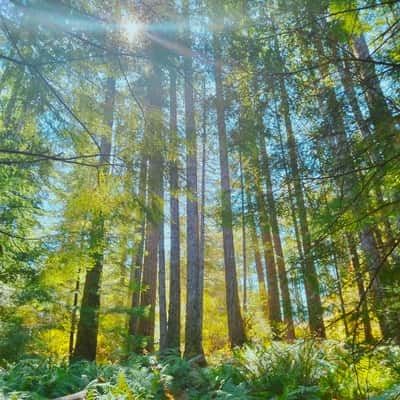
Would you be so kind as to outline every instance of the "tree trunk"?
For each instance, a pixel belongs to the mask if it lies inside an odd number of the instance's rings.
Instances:
[[[343,196],[346,207],[348,203],[356,216],[358,209],[354,203],[353,194],[354,187],[360,187],[359,178],[354,170],[355,168],[351,148],[347,139],[342,111],[342,107],[336,96],[335,90],[331,87],[324,88],[320,99],[321,109],[325,111],[325,115],[330,116],[326,119],[329,136],[329,145],[332,149],[333,171],[336,176],[335,181],[338,191],[343,190]],[[379,321],[383,336],[389,339],[390,331],[390,323],[386,321],[387,317],[381,308],[383,299],[383,291],[380,278],[385,262],[381,259],[372,228],[369,226],[363,226],[360,232],[360,237],[361,245],[366,256],[366,260],[371,278],[377,316]],[[316,43],[320,54],[323,55],[324,51],[323,45],[321,40],[317,39]],[[327,66],[322,64],[320,68],[322,75],[327,76],[328,72]]]
[[[367,122],[363,117],[354,86],[354,82],[352,76],[349,63],[346,59],[343,63],[339,61],[336,64],[341,80],[342,86],[343,86],[353,114],[358,127],[364,140],[370,148],[368,150],[369,159],[372,165],[379,163],[382,159],[381,149],[377,149],[379,142],[378,137],[371,132],[371,129]],[[394,243],[394,237],[391,225],[387,217],[382,217],[385,230],[386,238],[390,245]],[[381,185],[377,176],[374,184],[377,200],[380,205],[384,205],[384,198]],[[338,59],[338,54],[337,45],[332,45],[333,56]]]
[[[384,303],[385,297],[380,277],[380,273],[383,266],[383,261],[380,256],[372,230],[370,227],[364,227],[360,233],[360,239],[367,263],[371,282],[370,285],[372,292],[374,304],[374,310],[378,318],[379,323],[382,335],[385,339],[389,339],[392,333],[390,327],[387,313],[384,308]]]
[[[200,221],[200,239],[199,266],[200,270],[199,289],[199,295],[200,307],[201,319],[200,317],[201,325],[201,332],[203,327],[203,317],[204,295],[204,281],[205,259],[205,214],[206,192],[205,194],[206,186],[206,163],[207,159],[206,157],[207,135],[207,118],[206,95],[206,79],[204,79],[203,84],[203,121],[202,144],[201,184],[201,198]]]
[[[73,298],[73,303],[71,313],[71,325],[70,329],[69,346],[69,356],[70,362],[73,358],[74,343],[76,324],[77,317],[78,301],[80,285],[80,275],[81,271],[79,267],[76,280]]]
[[[361,268],[360,262],[357,250],[355,243],[355,239],[348,233],[346,236],[349,249],[350,257],[356,280],[360,304],[362,321],[363,321],[364,335],[365,341],[371,343],[374,339],[372,333],[371,325],[368,308],[367,294],[365,290]]]
[[[255,183],[254,187],[257,209],[260,222],[261,236],[263,244],[265,264],[266,266],[266,271],[268,294],[269,317],[274,337],[279,338],[279,326],[282,322],[280,306],[278,280],[274,255],[274,252],[270,228],[268,212],[264,196],[261,190],[261,185],[259,181],[259,177],[255,176],[253,179]]]
[[[286,338],[292,341],[295,337],[293,319],[291,302],[287,275],[281,240],[273,190],[269,162],[269,158],[263,138],[260,144],[262,162],[262,169],[266,184],[266,195],[270,219],[271,228],[278,272],[281,296],[282,296],[284,323],[285,322],[286,327]]]
[[[294,193],[298,212],[300,229],[302,240],[304,259],[304,281],[305,285],[310,329],[312,334],[322,338],[326,338],[323,316],[323,310],[320,295],[319,281],[313,259],[312,250],[312,246],[308,223],[303,191],[298,164],[297,146],[293,130],[289,112],[290,112],[288,97],[285,82],[281,76],[279,82],[282,104],[282,111],[284,118],[286,128],[288,149],[289,153],[289,163],[293,180],[294,188]],[[284,63],[280,62],[281,66]]]
[[[363,138],[366,139],[370,136],[371,130],[367,122],[364,118],[360,108],[356,92],[354,88],[352,76],[352,72],[351,72],[349,63],[346,59],[342,63],[339,59],[336,64],[346,96],[350,104],[351,109],[358,127],[360,131]],[[339,56],[336,42],[332,47],[333,55],[338,60]]]
[[[158,248],[159,254],[158,264],[159,268],[159,276],[158,274],[159,282],[158,286],[159,290],[159,330],[160,328],[159,349],[161,353],[166,349],[167,341],[167,317],[166,294],[166,283],[165,260],[164,230],[164,218],[160,224],[160,228],[159,249]],[[162,203],[164,203],[164,189],[162,189]]]
[[[282,135],[280,127],[279,118],[277,117],[281,155],[283,162],[284,169],[285,175],[285,181],[287,189],[290,213],[295,234],[296,245],[299,257],[298,265],[301,267],[294,270],[294,282],[295,298],[297,313],[302,317],[301,321],[305,321],[305,317],[304,308],[301,299],[300,293],[302,292],[299,286],[302,283],[304,283],[304,257],[301,238],[300,234],[299,225],[296,213],[296,207],[295,205],[292,187],[290,180],[290,175],[287,164]]]
[[[156,61],[158,48],[154,43],[150,53],[150,61],[148,81],[149,87],[145,129],[146,143],[145,147],[148,154],[149,164],[148,187],[148,205],[149,209],[148,218],[143,266],[142,288],[141,295],[140,306],[147,309],[147,316],[139,318],[137,330],[138,335],[147,338],[145,349],[151,352],[154,348],[155,308],[156,299],[158,246],[160,233],[159,229],[163,211],[162,196],[162,158],[163,140],[162,113],[161,109],[162,105],[162,71]]]
[[[135,335],[137,331],[137,324],[138,320],[136,312],[140,304],[141,281],[142,277],[143,262],[146,226],[145,221],[145,214],[143,213],[136,229],[133,247],[132,258],[132,265],[130,273],[129,288],[131,311],[128,328],[128,333],[131,337]],[[143,153],[140,166],[138,190],[137,195],[141,202],[143,209],[146,202],[147,163],[147,159],[145,154]],[[134,350],[134,346],[130,346],[130,350]]]
[[[82,298],[75,349],[73,359],[84,359],[90,361],[95,361],[96,357],[98,327],[99,325],[98,316],[100,305],[100,295],[101,277],[103,268],[105,241],[105,220],[104,215],[100,212],[93,218],[90,236],[90,247],[93,251],[93,257],[94,265],[89,271],[87,269]],[[108,176],[111,147],[111,141],[115,95],[115,78],[107,78],[106,93],[104,109],[104,124],[107,128],[108,132],[102,135],[100,146],[100,163],[103,175]]]
[[[177,122],[177,102],[176,73],[173,67],[170,70],[170,162],[169,166],[170,170],[170,273],[169,304],[167,334],[167,347],[180,350],[180,334],[181,294],[180,271],[180,231],[179,200],[178,163],[178,145]]]
[[[364,87],[371,120],[379,134],[389,132],[391,137],[395,138],[395,142],[398,144],[398,138],[396,142],[394,121],[393,117],[388,107],[378,78],[376,73],[375,66],[369,52],[364,33],[352,36],[352,47],[356,57],[363,61],[357,63],[360,73],[363,87]]]
[[[336,253],[334,253],[333,256],[333,265],[335,273],[336,288],[337,288],[340,304],[340,310],[342,315],[342,319],[345,331],[345,335],[347,339],[350,337],[349,327],[348,326],[346,310],[344,298],[343,294],[342,281],[340,272]]]
[[[268,298],[266,289],[264,272],[261,257],[258,238],[256,229],[255,212],[248,183],[249,179],[248,175],[246,173],[246,193],[247,203],[249,211],[249,220],[251,239],[254,252],[256,271],[258,282],[260,298],[262,309],[266,319],[269,320],[269,313]]]
[[[198,203],[197,178],[197,144],[194,108],[193,75],[192,56],[186,55],[184,59],[184,87],[185,109],[185,125],[187,148],[187,292],[186,315],[185,346],[185,358],[191,358],[197,355],[204,360],[204,353],[202,345],[201,319],[200,288],[201,287],[200,280],[199,247],[199,226]],[[185,40],[185,44],[188,49],[191,49],[191,37],[189,27],[189,5],[188,0],[184,0],[184,14],[186,19]]]
[[[221,211],[223,239],[225,272],[226,294],[229,338],[232,347],[239,346],[243,344],[246,340],[243,320],[241,315],[238,290],[233,239],[232,216],[231,194],[230,183],[227,142],[225,122],[225,116],[223,92],[221,64],[221,48],[218,36],[214,32],[213,36],[214,64],[214,74],[216,89],[216,96],[217,118],[219,145],[221,184]]]
[[[243,265],[243,313],[245,314],[247,311],[247,262],[246,239],[246,230],[245,207],[245,200],[244,175],[243,166],[242,153],[239,149],[239,163],[240,175],[241,197],[241,211],[242,233],[242,243]]]

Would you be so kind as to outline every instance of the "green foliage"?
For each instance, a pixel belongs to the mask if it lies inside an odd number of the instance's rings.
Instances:
[[[395,384],[383,393],[377,396],[372,397],[371,400],[392,400],[399,399],[400,397],[400,384]]]
[[[261,311],[260,286],[256,284],[255,253],[269,227],[262,222],[273,207],[256,206],[258,181],[262,192],[274,194],[298,338],[307,336],[306,313],[304,259],[312,258],[318,276],[328,337],[349,341],[341,323],[347,316],[349,334],[358,322],[356,306],[365,299],[374,339],[395,337],[400,308],[398,226],[398,210],[400,187],[398,156],[399,53],[398,3],[369,0],[251,0],[172,1],[153,7],[137,2],[75,0],[60,7],[46,0],[27,0],[2,3],[0,42],[0,363],[0,386],[12,399],[56,397],[89,387],[87,399],[161,399],[171,396],[198,399],[387,399],[399,396],[400,360],[399,348],[379,346],[375,349],[329,342],[270,343],[272,325]],[[158,192],[151,189],[153,176],[143,167],[145,179],[141,185],[141,167],[154,165],[154,155],[168,155],[159,169],[167,181],[172,160],[178,164],[180,189],[174,190],[165,182],[165,203],[173,196],[195,201],[195,195],[185,191],[185,159],[196,147],[190,139],[202,130],[207,138],[206,219],[203,347],[207,354],[220,352],[224,360],[202,369],[175,353],[127,358],[132,350],[142,351],[157,339],[127,335],[128,316],[149,317],[152,306],[130,307],[132,292],[157,288],[129,281],[142,236],[140,227],[145,218],[146,236],[152,223],[173,221]],[[246,333],[260,344],[239,349],[229,360],[223,252],[219,218],[231,222],[231,199],[239,290],[243,289],[241,263],[247,260],[248,273]],[[81,305],[86,272],[92,270],[98,260],[102,265],[101,287],[88,288],[101,295],[97,341],[97,367],[92,363],[66,364],[69,335],[86,316]],[[225,207],[220,208],[217,157],[215,105],[213,87],[211,36],[217,33],[220,40],[225,120],[231,188],[223,190]],[[119,35],[119,17],[135,17],[155,31],[160,89],[160,109],[149,106],[152,71],[148,37],[133,45]],[[168,140],[168,71],[193,57],[193,82],[181,82],[191,74],[177,74],[178,130]],[[245,228],[255,227],[252,243],[241,245],[240,177],[249,191]],[[374,230],[370,236],[382,262],[376,263],[357,239],[366,227]],[[184,17],[179,14],[185,2],[189,7],[191,41],[180,43]],[[367,44],[366,59],[357,61],[354,38],[363,33]],[[263,147],[268,150],[272,183],[258,161]],[[355,236],[355,255],[360,257],[359,273],[349,257],[348,236]],[[111,145],[110,166],[97,165],[109,154],[98,155],[100,142]],[[153,260],[157,250],[147,236],[145,260]],[[181,243],[188,239],[187,222],[181,207]],[[389,334],[379,332],[380,313],[393,328]],[[308,233],[304,222],[296,238],[296,224],[302,220],[309,223],[311,250],[306,252]],[[189,129],[183,111],[196,114],[196,129]],[[217,6],[224,12],[212,27],[210,10]],[[191,84],[196,94],[192,111],[185,101]],[[115,95],[107,96],[105,82],[114,80]],[[382,283],[383,301],[375,301],[374,289]],[[182,285],[182,300],[191,288]],[[304,192],[305,208],[296,193]],[[357,285],[359,275],[367,295]],[[343,299],[338,300],[338,286],[343,290]],[[244,165],[236,165],[239,151]],[[198,90],[202,79],[205,85],[203,94]],[[120,364],[100,364],[121,359]],[[182,251],[181,265],[189,252]],[[293,130],[293,146],[287,140]],[[182,283],[188,278],[182,268]],[[370,279],[376,269],[378,279]]]
[[[32,338],[30,330],[22,324],[22,318],[15,316],[14,317],[10,317],[1,323],[0,328],[0,364],[6,361],[11,362],[18,360],[27,350],[28,345]]]
[[[145,357],[135,356],[123,365],[110,367],[109,372],[112,371],[112,376],[105,379],[100,380],[104,382],[93,382],[89,387],[90,396],[96,399],[125,399],[129,400],[138,399],[162,399],[163,389],[161,382],[161,377],[159,369],[159,365],[154,357]]]
[[[74,363],[70,365],[63,363],[59,364],[42,358],[37,357],[23,359],[14,364],[10,364],[6,370],[2,371],[0,378],[1,385],[4,392],[30,392],[34,398],[52,398],[61,396],[81,390],[89,384],[89,382],[96,378],[98,371],[96,367],[93,363],[83,362]]]
[[[346,348],[338,342],[330,341],[319,343],[310,340],[308,341],[299,341],[292,344],[276,343],[267,348],[257,347],[246,347],[239,352],[237,356],[246,371],[247,378],[250,382],[251,392],[256,398],[269,398],[275,396],[281,399],[352,399],[365,398],[369,395],[382,392],[396,381],[391,377],[395,371],[393,367],[399,359],[396,348],[376,350],[370,355],[366,349],[360,349],[359,355]]]
[[[0,383],[5,393],[18,393],[19,398],[33,398],[54,397],[88,388],[87,399],[111,400],[116,399],[168,399],[184,397],[197,400],[226,399],[255,400],[259,399],[282,400],[360,400],[370,398],[377,400],[393,399],[400,392],[398,383],[400,359],[398,347],[380,347],[368,352],[363,349],[358,353],[347,349],[337,342],[329,341],[322,343],[309,340],[286,344],[279,341],[268,347],[248,346],[237,350],[230,360],[203,368],[198,368],[189,360],[182,359],[176,352],[168,352],[160,356],[143,356],[135,355],[120,364],[105,364],[97,367],[92,363],[59,364],[38,358],[25,359],[10,365],[0,373]]]

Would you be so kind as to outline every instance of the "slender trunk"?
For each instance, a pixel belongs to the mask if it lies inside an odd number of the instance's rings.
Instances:
[[[277,339],[281,337],[280,326],[282,322],[279,287],[277,269],[271,229],[271,218],[269,206],[263,190],[262,176],[267,171],[264,171],[265,167],[262,156],[262,147],[265,147],[265,143],[260,139],[264,132],[263,115],[263,111],[259,104],[256,104],[254,108],[255,116],[253,144],[254,148],[251,153],[251,163],[253,168],[257,172],[253,178],[256,203],[258,212],[263,243],[266,269],[268,293],[269,313],[269,318],[272,329],[273,337]],[[256,76],[253,80],[255,98],[257,98],[258,88],[258,82]]]
[[[72,360],[73,356],[74,345],[74,341],[76,326],[77,317],[78,303],[80,284],[80,275],[81,271],[79,267],[76,280],[73,298],[73,302],[71,314],[71,325],[70,329],[69,346],[69,357],[70,361]]]
[[[380,273],[383,266],[383,261],[380,256],[372,230],[370,227],[365,227],[360,233],[360,241],[367,261],[371,284],[372,296],[373,294],[374,310],[378,318],[379,323],[382,335],[385,339],[389,339],[391,336],[391,331],[389,323],[389,319],[384,305],[385,296],[380,277]]]
[[[239,346],[243,344],[246,340],[243,320],[241,315],[239,299],[233,239],[232,214],[230,180],[228,158],[228,149],[225,122],[225,116],[223,92],[221,64],[221,48],[218,36],[214,32],[213,36],[214,64],[214,74],[216,89],[216,96],[217,118],[219,146],[219,150],[221,182],[221,211],[223,239],[225,272],[226,296],[229,338],[232,347]]]
[[[325,115],[330,116],[326,119],[329,136],[329,144],[332,149],[333,171],[338,176],[334,179],[338,190],[343,190],[343,195],[339,195],[344,199],[345,205],[349,204],[355,215],[357,215],[358,210],[353,200],[353,193],[354,187],[360,187],[359,177],[353,172],[355,168],[351,150],[347,139],[341,105],[336,96],[334,88],[330,87],[324,87],[320,97],[321,109],[325,106]],[[386,321],[387,317],[386,313],[381,310],[383,298],[383,291],[380,276],[384,266],[384,261],[380,256],[373,230],[370,226],[363,226],[360,232],[360,237],[361,245],[366,256],[366,260],[369,270],[371,278],[376,310],[383,336],[388,339],[390,332],[390,323]],[[317,38],[316,43],[322,56],[324,51],[323,45],[321,40]],[[329,72],[327,66],[322,65],[321,68],[322,75],[326,76]],[[325,103],[323,100],[325,96]]]
[[[345,303],[343,293],[342,285],[342,281],[340,272],[336,253],[334,253],[333,256],[333,265],[335,273],[336,287],[338,292],[340,304],[340,310],[342,315],[342,319],[345,331],[346,338],[350,337],[349,329],[347,319]]]
[[[185,109],[185,125],[187,148],[187,214],[187,292],[185,338],[185,357],[190,358],[196,355],[204,361],[204,353],[202,343],[201,319],[200,288],[201,287],[200,280],[199,247],[199,226],[198,203],[197,176],[197,144],[194,107],[193,78],[193,63],[191,55],[187,55],[184,59],[184,87]],[[191,37],[189,27],[189,1],[185,0],[183,5],[186,20],[185,39],[185,44],[188,49],[191,49]]]
[[[307,214],[306,209],[298,164],[297,146],[290,117],[288,94],[284,80],[281,76],[279,81],[282,103],[282,111],[284,118],[286,128],[288,149],[289,153],[289,162],[292,175],[294,182],[294,192],[298,212],[300,229],[302,239],[304,258],[304,280],[311,333],[322,338],[326,338],[323,316],[323,310],[320,295],[320,291],[318,278],[312,254],[312,245],[307,218]]]
[[[252,245],[254,252],[256,271],[258,282],[260,298],[261,306],[266,319],[270,318],[269,317],[269,313],[268,298],[266,289],[264,272],[261,257],[258,238],[256,229],[256,225],[254,207],[251,196],[250,190],[248,186],[246,186],[246,193],[247,203],[249,211],[249,223]],[[249,178],[246,173],[246,184],[248,185]]]
[[[205,209],[206,197],[205,193],[206,187],[206,163],[207,159],[206,155],[207,137],[207,118],[206,95],[206,81],[204,78],[203,87],[203,118],[202,147],[201,192],[200,224],[200,241],[199,264],[200,272],[199,291],[200,307],[201,319],[200,317],[201,325],[201,330],[202,332],[203,324],[204,288],[205,253]]]
[[[129,292],[131,311],[128,327],[128,333],[130,337],[134,336],[137,331],[137,324],[138,320],[137,315],[137,311],[140,304],[141,281],[142,277],[143,261],[145,238],[145,215],[143,214],[136,228],[132,256],[132,265],[130,273],[129,288]],[[139,180],[137,195],[141,200],[143,209],[146,202],[147,161],[146,156],[143,154],[140,165]],[[134,346],[130,346],[132,351],[134,350]]]
[[[105,216],[100,212],[93,218],[90,236],[90,247],[93,251],[93,256],[94,266],[86,272],[86,276],[84,286],[76,342],[73,359],[84,359],[90,361],[96,361],[97,338],[99,323],[98,316],[100,305],[100,297],[101,277],[103,268],[105,241]],[[107,177],[109,169],[108,164],[110,160],[113,119],[115,96],[115,85],[116,83],[114,78],[108,78],[106,88],[106,99],[104,107],[104,123],[107,128],[108,132],[102,135],[100,146],[100,163],[103,177]]]
[[[363,323],[365,341],[371,343],[375,339],[373,338],[371,325],[368,308],[368,303],[362,274],[360,262],[354,238],[349,234],[346,235],[352,265],[354,272],[356,280],[358,292],[359,299],[361,303],[361,315]]]
[[[269,211],[271,228],[278,272],[281,296],[282,296],[284,323],[285,322],[286,327],[286,335],[287,339],[291,340],[295,338],[293,319],[291,302],[287,275],[280,234],[276,208],[273,192],[272,182],[268,155],[264,141],[263,139],[260,144],[262,163],[262,169],[266,183],[266,197]]]
[[[269,319],[270,321],[274,337],[279,338],[279,326],[282,322],[280,306],[278,281],[271,234],[267,212],[267,208],[264,196],[261,190],[259,179],[255,176],[255,198],[260,224],[262,242],[263,242],[264,255],[266,271],[268,294]]]
[[[294,283],[296,307],[299,314],[300,313],[302,317],[302,321],[304,321],[304,308],[301,299],[300,293],[302,292],[299,286],[302,281],[304,284],[304,273],[305,269],[304,262],[304,256],[298,221],[296,213],[296,207],[295,205],[292,187],[290,180],[290,173],[288,168],[285,154],[283,141],[282,134],[280,127],[279,118],[277,117],[279,136],[279,140],[281,153],[285,174],[285,180],[288,194],[289,206],[292,222],[294,229],[296,244],[297,249],[299,257],[299,264],[300,268],[296,268],[294,272],[295,285]],[[278,114],[277,110],[276,112],[277,116]]]
[[[348,60],[344,60],[344,62],[338,61],[336,62],[336,66],[338,70],[345,93],[350,105],[353,114],[358,127],[360,131],[363,138],[366,139],[370,136],[371,130],[367,122],[364,118],[361,111],[358,100],[357,95],[353,83],[352,74]],[[332,47],[333,55],[335,58],[339,58],[338,49],[335,43]]]
[[[179,193],[178,170],[178,146],[177,123],[177,101],[176,72],[173,67],[170,70],[170,151],[171,155],[170,168],[170,259],[170,274],[169,303],[167,333],[167,347],[180,350],[180,325],[181,303],[180,263],[180,238]]]
[[[360,73],[363,87],[364,87],[371,120],[379,134],[386,134],[385,131],[389,132],[389,136],[395,138],[395,142],[398,144],[398,138],[396,142],[394,121],[393,117],[388,107],[375,69],[375,65],[370,55],[368,47],[363,32],[358,35],[354,35],[352,38],[352,47],[356,57],[363,61],[358,62],[358,66]]]
[[[242,153],[239,149],[239,164],[240,174],[241,196],[241,205],[242,239],[242,243],[243,265],[243,312],[246,313],[247,309],[247,263],[246,240],[246,232],[245,209],[245,195],[243,166]]]
[[[119,285],[120,295],[117,301],[118,306],[123,308],[126,304],[127,292],[126,294],[127,284],[127,249],[128,244],[126,239],[123,245],[124,247],[122,251],[121,258],[119,262],[120,277],[119,281]]]
[[[348,60],[344,60],[343,64],[339,60],[336,64],[341,80],[343,86],[353,114],[358,127],[364,140],[367,141],[369,147],[368,154],[371,164],[378,164],[382,159],[382,154],[380,153],[378,137],[371,132],[371,129],[367,122],[363,117],[354,86],[353,78]],[[386,239],[390,244],[394,243],[394,237],[391,225],[387,217],[382,217],[385,229]],[[375,188],[376,196],[379,204],[384,205],[384,198],[380,182],[376,178]],[[333,56],[338,59],[338,50],[336,44],[332,48]]]
[[[148,153],[149,163],[148,186],[148,205],[150,212],[148,216],[144,259],[143,265],[142,288],[140,302],[140,306],[147,309],[147,315],[139,319],[137,329],[138,335],[147,338],[145,349],[151,352],[154,348],[155,312],[157,277],[158,248],[160,233],[159,229],[162,218],[163,207],[162,200],[162,158],[163,140],[162,113],[161,109],[162,105],[162,71],[156,61],[158,48],[155,44],[150,53],[151,66],[148,80],[149,84],[148,99],[148,104],[146,112],[146,123],[145,128],[146,144],[145,146]]]
[[[159,327],[160,331],[159,348],[160,352],[162,352],[166,349],[167,341],[167,317],[166,294],[166,283],[165,260],[164,230],[164,218],[161,223],[159,228],[160,232],[159,245],[159,255],[158,260],[159,272],[158,279],[159,277],[159,282],[158,286],[159,290],[158,297],[159,295]],[[162,203],[164,203],[164,189],[162,189]]]

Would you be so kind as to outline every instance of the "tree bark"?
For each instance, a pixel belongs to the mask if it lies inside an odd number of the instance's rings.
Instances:
[[[247,311],[247,260],[246,237],[246,229],[245,206],[245,199],[244,176],[242,154],[241,150],[239,150],[239,166],[240,174],[241,208],[242,235],[242,244],[243,266],[243,313],[245,314]]]
[[[216,97],[217,117],[221,182],[221,211],[223,239],[225,272],[226,296],[229,338],[232,347],[239,346],[246,342],[246,338],[243,320],[241,315],[239,299],[233,240],[232,215],[231,195],[228,156],[227,139],[226,135],[224,101],[223,94],[221,63],[221,48],[218,36],[214,32],[213,37],[214,63],[214,74],[216,89]]]
[[[177,103],[176,72],[173,66],[170,70],[170,162],[169,164],[170,174],[170,267],[169,307],[167,331],[167,347],[177,349],[180,353],[180,334],[181,294],[180,271],[180,223],[179,208],[178,153],[177,116]]]
[[[302,303],[300,294],[301,290],[299,287],[301,282],[305,283],[304,282],[304,257],[302,244],[297,216],[292,187],[290,180],[290,173],[287,164],[282,135],[279,122],[279,118],[278,120],[279,140],[280,144],[281,154],[283,161],[284,168],[285,174],[285,178],[288,195],[289,205],[290,212],[295,234],[296,245],[299,257],[299,261],[298,261],[300,268],[296,268],[294,272],[295,301],[298,315],[302,316],[302,321],[305,321],[304,314],[304,308]],[[299,271],[300,273],[300,280],[299,277]]]
[[[250,230],[252,245],[254,252],[256,271],[258,282],[261,305],[264,315],[267,320],[269,319],[269,313],[268,298],[266,289],[264,271],[262,263],[261,255],[259,247],[259,243],[256,228],[255,212],[253,203],[250,191],[249,186],[246,186],[246,193],[247,203],[249,211],[249,220]],[[246,173],[246,185],[249,185],[249,178]]]
[[[289,163],[293,180],[294,188],[294,193],[298,212],[300,229],[302,240],[304,259],[304,281],[305,285],[310,329],[312,334],[322,338],[326,338],[325,328],[323,318],[323,311],[320,294],[319,282],[312,254],[312,246],[308,223],[303,191],[298,164],[297,146],[293,130],[289,112],[289,104],[288,95],[285,83],[281,76],[279,82],[282,104],[282,111],[285,123],[287,136],[287,142],[289,154]],[[284,64],[280,61],[281,67]]]
[[[369,52],[368,46],[366,42],[364,34],[360,33],[359,35],[354,35],[352,38],[352,46],[355,56],[361,60],[358,64],[359,69],[363,86],[365,90],[366,97],[371,120],[379,134],[386,133],[388,131],[398,145],[399,143],[395,136],[395,129],[393,117],[387,105],[375,68],[375,66]]]
[[[354,82],[348,61],[345,59],[343,63],[339,61],[335,63],[341,78],[342,87],[343,86],[353,114],[358,127],[364,140],[367,142],[369,147],[368,152],[370,162],[374,165],[380,162],[383,158],[381,153],[379,137],[372,131],[368,123],[363,117],[354,86]],[[394,237],[391,225],[387,217],[383,217],[383,222],[385,229],[386,238],[390,245],[394,243]],[[374,185],[377,200],[380,205],[384,204],[384,198],[378,176]],[[338,51],[336,43],[332,47],[333,56],[338,59]]]
[[[292,310],[288,281],[280,234],[276,208],[273,192],[272,182],[268,155],[263,138],[260,143],[261,155],[261,161],[263,174],[266,182],[266,196],[270,218],[270,221],[272,234],[279,279],[281,296],[282,296],[284,322],[286,326],[286,338],[292,341],[295,337]]]
[[[347,318],[346,307],[343,293],[342,280],[340,272],[336,253],[334,252],[332,256],[333,260],[333,264],[335,275],[336,288],[338,292],[339,299],[340,305],[340,311],[342,315],[342,319],[345,331],[345,334],[346,338],[350,338],[350,333],[348,325]]]
[[[372,333],[371,323],[368,308],[367,294],[365,290],[362,272],[359,258],[355,241],[351,234],[347,234],[346,237],[350,255],[352,265],[354,272],[355,277],[358,291],[359,300],[361,303],[361,317],[363,322],[364,334],[365,341],[371,343],[374,339]]]
[[[128,325],[128,333],[131,338],[137,333],[137,324],[138,320],[137,315],[137,311],[140,304],[140,298],[143,262],[145,238],[146,223],[145,218],[144,212],[136,228],[132,256],[132,265],[130,273],[129,285],[129,289],[131,312]],[[146,185],[147,179],[147,157],[143,152],[140,166],[138,190],[137,195],[141,202],[143,209],[146,203],[146,195],[147,189]],[[135,350],[133,344],[130,347],[131,350]]]
[[[203,116],[202,149],[201,180],[201,194],[200,223],[200,241],[199,264],[200,271],[199,288],[199,292],[200,310],[201,316],[200,320],[201,324],[201,332],[203,327],[203,318],[204,296],[204,281],[205,259],[205,218],[206,190],[206,163],[207,159],[206,155],[207,137],[207,117],[206,94],[206,79],[204,79],[203,84]]]
[[[384,262],[380,256],[372,230],[369,226],[362,229],[359,236],[362,248],[363,249],[368,267],[368,271],[370,276],[372,293],[373,297],[374,310],[378,318],[379,323],[382,335],[385,339],[390,339],[393,333],[390,327],[388,315],[384,307],[384,303],[385,297],[380,277],[380,274],[383,268]]]
[[[256,176],[253,178],[254,182],[254,189],[258,215],[260,223],[261,235],[263,246],[266,271],[268,294],[269,320],[271,324],[274,338],[279,338],[279,326],[282,322],[279,293],[278,281],[271,233],[270,228],[268,211],[263,192],[261,189],[260,177]]]
[[[320,99],[321,109],[325,111],[328,134],[329,144],[332,150],[333,170],[336,175],[335,181],[338,191],[343,190],[343,198],[346,206],[348,203],[356,216],[358,211],[353,200],[353,193],[354,187],[359,188],[361,185],[357,174],[354,170],[354,163],[352,155],[351,147],[347,139],[342,111],[342,107],[336,96],[335,90],[331,87],[324,88]],[[373,229],[368,225],[364,225],[361,229],[359,234],[362,248],[366,256],[366,261],[372,282],[373,297],[377,316],[379,321],[382,333],[385,338],[389,338],[391,329],[386,314],[381,308],[383,299],[383,291],[380,277],[385,263],[381,257],[375,239]],[[321,39],[316,40],[317,47],[321,56],[324,54],[324,48]],[[329,72],[327,66],[323,65],[320,67],[323,76],[327,76]]]
[[[161,353],[166,349],[167,345],[167,316],[166,293],[166,283],[165,260],[164,229],[164,217],[160,224],[160,231],[159,246],[158,250],[159,252],[158,263],[159,275],[158,273],[159,282],[158,286],[159,290],[159,330],[160,328],[159,349]],[[162,189],[162,202],[164,205],[164,189]]]
[[[79,267],[76,280],[73,298],[73,302],[71,314],[71,324],[70,328],[69,347],[69,356],[70,362],[73,358],[74,342],[76,325],[77,315],[78,305],[78,301],[80,285],[80,274],[81,272]]]
[[[157,58],[158,46],[153,44],[150,54],[150,60],[148,82],[148,102],[146,112],[145,133],[146,139],[146,143],[145,147],[148,155],[149,163],[148,188],[148,205],[149,209],[148,218],[143,266],[142,286],[140,306],[146,308],[148,315],[139,319],[137,330],[138,335],[146,338],[146,350],[151,351],[154,349],[155,309],[156,298],[158,249],[160,234],[159,228],[162,217],[163,206],[162,201],[162,158],[163,140],[162,113],[161,109],[162,105],[162,71],[156,60]]]
[[[105,241],[105,219],[103,213],[99,212],[93,219],[90,237],[90,247],[93,252],[93,259],[94,265],[91,269],[87,270],[86,275],[83,292],[76,341],[73,359],[84,359],[90,361],[95,361],[96,357],[98,327],[99,325],[98,316],[100,305],[100,297],[101,277],[103,268]],[[105,178],[108,174],[111,149],[111,137],[112,131],[115,96],[115,87],[116,83],[114,78],[108,78],[106,84],[106,92],[104,110],[104,123],[107,128],[107,132],[101,136],[100,151],[101,155],[99,161],[102,166],[102,173]]]
[[[185,357],[190,358],[198,356],[204,361],[204,353],[202,343],[201,321],[200,286],[199,241],[198,189],[197,191],[197,142],[194,109],[193,76],[192,56],[187,54],[184,58],[184,87],[185,109],[185,125],[187,148],[187,201],[186,205],[187,209],[187,292],[185,338]],[[189,1],[185,0],[183,5],[184,7],[184,15],[186,19],[185,40],[185,46],[191,50],[191,37],[189,27]]]

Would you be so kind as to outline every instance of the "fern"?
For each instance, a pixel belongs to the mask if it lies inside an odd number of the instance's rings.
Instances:
[[[92,389],[89,389],[87,392],[86,397],[85,395],[85,400],[95,400],[97,399],[96,394],[96,390]]]
[[[371,400],[399,400],[400,398],[400,384],[396,384],[381,394],[377,396],[371,397]]]

